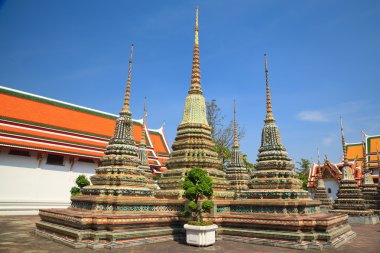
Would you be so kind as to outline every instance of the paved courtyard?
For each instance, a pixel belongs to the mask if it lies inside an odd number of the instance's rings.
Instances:
[[[219,241],[213,246],[205,248],[198,248],[172,241],[163,243],[150,244],[121,249],[115,249],[111,250],[105,249],[100,250],[82,249],[74,249],[52,241],[37,236],[32,233],[35,226],[35,222],[39,220],[38,216],[0,216],[0,252],[19,253],[46,253],[51,252],[58,253],[63,252],[74,253],[94,252],[98,253],[103,252],[122,253],[163,253],[178,252],[182,253],[193,252],[216,252],[220,253],[229,252],[238,253],[253,252],[258,253],[265,252],[286,253],[293,252],[297,253],[302,251],[291,249],[279,248],[257,245],[234,242],[226,241]],[[334,252],[355,253],[359,252],[366,253],[376,253],[380,252],[380,224],[375,225],[353,225],[353,230],[359,235],[353,241],[335,250],[327,250],[321,251],[311,250],[307,250],[308,253],[325,252]]]

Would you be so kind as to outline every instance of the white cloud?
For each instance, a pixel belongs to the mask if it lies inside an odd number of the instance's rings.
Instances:
[[[322,139],[322,143],[325,145],[328,145],[332,143],[336,140],[336,136],[334,135],[330,135],[325,137]]]
[[[316,111],[316,110],[314,111],[302,111],[300,112],[296,115],[297,119],[304,121],[317,122],[328,122],[329,120],[326,114],[325,114],[320,111]]]

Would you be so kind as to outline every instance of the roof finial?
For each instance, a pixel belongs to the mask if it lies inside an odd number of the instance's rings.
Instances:
[[[342,142],[343,156],[343,160],[344,166],[349,166],[348,164],[347,153],[347,149],[345,141],[343,126],[343,121],[341,116],[340,115],[340,120],[341,136]]]
[[[322,169],[320,165],[320,155],[319,148],[317,148],[318,165],[318,176],[320,180],[322,177]]]
[[[131,81],[132,63],[133,51],[134,45],[132,44],[131,46],[129,62],[128,76],[127,80],[126,91],[124,99],[124,102],[121,113],[130,113],[130,95]]]
[[[237,148],[239,147],[238,138],[237,124],[236,117],[236,103],[234,98],[234,140],[233,147]]]
[[[146,120],[147,114],[146,101],[146,97],[144,97],[144,106],[143,119],[142,130],[140,144],[144,146],[146,146],[146,140],[145,136],[146,130]]]
[[[196,7],[195,24],[195,25],[194,48],[193,53],[192,72],[190,89],[188,93],[191,94],[202,94],[201,82],[200,69],[200,62],[199,49],[199,45],[198,30],[199,32],[198,23],[198,7]]]
[[[317,153],[318,161],[318,165],[320,165],[320,155],[319,148],[317,148]]]
[[[268,55],[264,54],[265,76],[266,80],[266,116],[265,123],[271,123],[275,121],[272,111],[271,97],[269,83],[269,74],[267,60],[267,56]]]
[[[368,169],[367,161],[366,144],[366,135],[364,131],[362,129],[361,133],[362,135],[362,139],[363,155],[363,160],[362,165],[363,171],[364,173],[368,173],[369,172]]]

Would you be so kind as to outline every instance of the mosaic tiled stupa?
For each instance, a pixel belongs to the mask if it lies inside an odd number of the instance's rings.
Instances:
[[[342,170],[342,178],[339,183],[339,189],[337,194],[337,198],[333,205],[333,209],[329,212],[336,213],[344,213],[349,215],[349,219],[350,223],[357,224],[373,224],[377,223],[378,217],[374,215],[374,211],[369,209],[369,205],[366,203],[354,177],[352,170],[348,163],[347,154],[347,147],[346,149],[342,120],[341,123],[341,132],[343,152],[344,162],[344,166]]]
[[[141,139],[139,145],[139,150],[140,163],[139,168],[143,170],[145,173],[145,177],[147,178],[147,182],[146,186],[150,189],[157,189],[157,185],[154,183],[153,178],[152,170],[151,169],[148,160],[148,155],[146,147],[147,147],[145,132],[146,134],[146,118],[147,114],[146,105],[146,98],[144,98],[144,112],[142,125],[141,130]]]
[[[365,140],[363,137],[362,147],[363,145],[363,157],[362,168],[364,176],[363,181],[363,185],[362,190],[363,198],[368,206],[369,209],[373,209],[373,210],[377,209],[377,188],[373,180],[372,174],[369,171],[366,157],[367,157]]]
[[[322,167],[320,165],[319,154],[318,157],[318,183],[314,197],[315,200],[319,200],[322,203],[320,207],[322,211],[323,209],[326,211],[330,209],[332,209],[333,202],[331,198],[330,198],[324,183]]]
[[[172,147],[173,151],[169,159],[166,164],[167,170],[162,177],[157,181],[161,189],[156,195],[168,198],[182,198],[182,180],[186,171],[192,168],[200,168],[205,169],[213,180],[214,192],[214,196],[219,197],[233,197],[233,193],[225,190],[230,186],[225,177],[225,173],[222,169],[222,164],[215,151],[215,146],[211,136],[211,128],[207,122],[206,113],[206,106],[201,84],[200,67],[199,42],[198,33],[199,29],[198,24],[198,8],[196,11],[195,34],[193,54],[192,70],[190,87],[186,99],[182,120],[177,129],[177,134]]]
[[[225,169],[227,179],[230,183],[229,190],[231,190],[239,192],[243,190],[248,190],[248,186],[250,178],[246,167],[244,162],[242,153],[240,150],[238,139],[238,134],[236,116],[236,111],[235,100],[234,102],[234,140],[231,152],[231,157],[230,162],[227,166],[226,171]]]
[[[376,209],[373,211],[377,214],[380,215],[380,185],[380,181],[377,186],[377,196],[376,194],[377,205]],[[378,150],[378,146],[376,146],[376,150],[377,162],[378,160],[377,165],[380,172],[380,154]],[[380,217],[379,215],[379,220],[380,218]]]
[[[130,108],[130,97],[133,47],[132,45],[126,89],[123,107],[117,120],[113,137],[111,138],[95,175],[91,177],[92,185],[82,188],[80,195],[71,197],[72,205],[66,209],[42,209],[39,213],[41,221],[37,223],[37,234],[56,240],[76,248],[86,247],[95,248],[104,248],[123,247],[137,243],[148,243],[165,240],[172,238],[176,231],[180,231],[183,227],[178,222],[178,213],[184,209],[184,203],[179,201],[173,202],[165,200],[157,200],[154,196],[154,186],[148,173],[146,163],[143,156],[139,157],[139,150],[135,147]],[[141,146],[144,150],[144,139]],[[146,242],[146,236],[151,238]],[[152,230],[152,224],[156,226]]]

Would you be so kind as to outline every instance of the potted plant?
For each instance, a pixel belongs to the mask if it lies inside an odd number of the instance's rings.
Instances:
[[[188,244],[198,246],[207,246],[215,244],[215,232],[218,226],[213,224],[211,221],[203,221],[203,213],[208,212],[214,205],[210,200],[213,194],[212,183],[212,179],[208,176],[207,172],[199,168],[194,168],[187,172],[183,185],[184,193],[185,198],[188,200],[188,208],[190,212],[187,213],[192,216],[193,220],[184,225],[186,232],[186,240]]]

